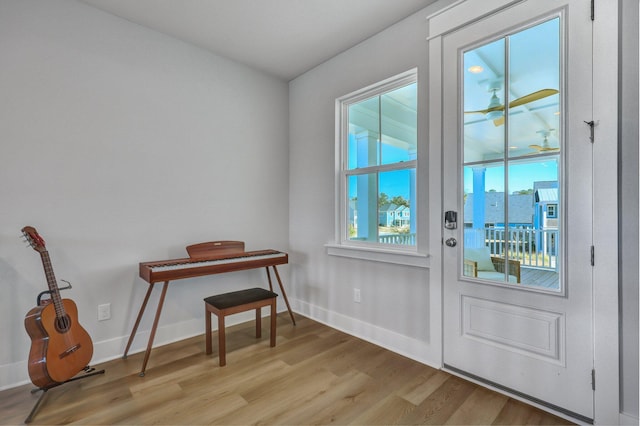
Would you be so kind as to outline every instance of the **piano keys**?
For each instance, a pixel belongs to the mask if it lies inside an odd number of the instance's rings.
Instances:
[[[140,376],[144,376],[167,290],[170,281],[209,275],[264,267],[266,271],[270,290],[273,291],[273,287],[269,268],[272,267],[294,326],[295,320],[276,266],[288,263],[288,254],[273,249],[244,252],[244,242],[238,241],[218,241],[187,246],[187,251],[190,257],[186,258],[139,263],[139,276],[149,284],[147,291],[128,341],[123,357],[126,358],[155,283],[163,282],[162,289],[143,362]]]
[[[140,277],[149,283],[161,282],[227,272],[279,265],[288,263],[288,254],[273,250],[261,250],[257,251],[239,253],[218,258],[213,258],[209,259],[201,258],[194,259],[190,258],[151,262],[140,263],[139,271]]]

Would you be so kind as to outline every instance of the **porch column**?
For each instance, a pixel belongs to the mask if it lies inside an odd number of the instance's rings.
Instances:
[[[377,241],[378,231],[377,184],[375,173],[374,174],[358,175],[357,180],[358,190],[356,203],[358,215],[357,238],[369,241]],[[365,167],[376,164],[377,154],[377,135],[366,131],[356,134],[357,163],[357,167]]]
[[[473,207],[472,230],[465,230],[465,246],[471,248],[485,247],[485,181],[486,167],[473,167]]]
[[[416,215],[415,213],[417,209],[416,198],[416,170],[412,169],[409,173],[410,179],[409,183],[410,187],[409,195],[410,209],[410,234],[415,236],[416,232]],[[415,160],[417,157],[417,150],[412,150],[409,154],[409,160]]]

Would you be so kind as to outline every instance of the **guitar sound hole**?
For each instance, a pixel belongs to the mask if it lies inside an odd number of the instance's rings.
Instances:
[[[55,325],[56,330],[60,333],[62,333],[66,332],[70,329],[71,325],[71,320],[69,316],[68,315],[64,315],[64,316],[56,318]]]

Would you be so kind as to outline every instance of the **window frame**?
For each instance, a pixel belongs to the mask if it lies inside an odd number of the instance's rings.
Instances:
[[[379,174],[390,170],[415,170],[415,186],[416,198],[419,198],[418,192],[421,185],[419,177],[419,138],[417,134],[416,159],[388,164],[382,164],[354,169],[349,169],[348,159],[349,133],[349,122],[348,118],[349,106],[367,99],[378,96],[411,84],[418,84],[418,76],[417,67],[379,82],[337,98],[335,103],[336,121],[335,150],[336,163],[335,194],[336,200],[335,243],[327,244],[328,254],[332,255],[417,266],[428,267],[427,256],[419,252],[418,248],[425,236],[418,231],[426,224],[419,220],[418,210],[423,210],[417,200],[411,200],[411,216],[415,214],[416,240],[414,245],[386,244],[375,241],[359,241],[348,238],[349,220],[348,180],[350,176],[371,173]],[[416,123],[418,127],[419,115],[417,111]]]

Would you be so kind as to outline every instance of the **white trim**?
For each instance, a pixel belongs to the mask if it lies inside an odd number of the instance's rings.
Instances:
[[[619,418],[620,416],[620,418],[617,424],[621,426],[638,426],[639,423],[640,425],[640,420],[639,418],[629,414],[622,412],[621,412]]]
[[[347,110],[349,105],[360,102],[373,96],[377,96],[411,84],[418,84],[418,68],[414,68],[337,98],[335,102],[335,216],[335,241],[327,245],[329,254],[332,255],[406,265],[427,267],[427,255],[417,254],[421,236],[420,230],[424,221],[419,216],[415,217],[417,233],[415,245],[407,245],[389,246],[376,242],[364,242],[360,244],[347,238],[347,232],[349,224],[348,212],[349,204],[347,197],[347,181],[350,176],[368,173],[378,173],[386,171],[416,169],[416,191],[418,192],[421,185],[419,177],[419,154],[417,160],[413,160],[349,170],[347,162],[348,128]],[[422,208],[417,195],[416,200],[411,200],[411,215],[417,215]],[[417,134],[417,151],[421,150],[419,146],[420,135]]]
[[[618,274],[618,226],[617,222],[618,212],[617,191],[611,188],[617,188],[618,160],[618,39],[619,30],[618,15],[619,3],[615,1],[596,7],[596,15],[593,28],[594,38],[593,81],[594,110],[592,118],[595,122],[594,165],[594,189],[593,234],[595,250],[595,265],[593,269],[594,294],[594,366],[596,373],[596,387],[594,400],[595,424],[615,424],[620,420],[619,409],[619,345]]]
[[[12,388],[29,383],[31,383],[27,372],[28,370],[28,360],[24,360],[18,362],[7,364],[0,366],[0,391]]]
[[[473,22],[495,13],[505,8],[525,0],[484,0],[481,2],[475,2],[463,0],[459,0],[453,4],[427,17],[428,23],[428,40],[454,31]]]
[[[443,94],[442,79],[442,37],[436,37],[428,41],[428,76],[427,80],[429,97],[428,112],[424,118],[427,122],[428,134],[428,158],[429,162],[428,173],[429,178],[428,199],[430,216],[429,225],[429,251],[433,257],[429,273],[431,304],[430,324],[433,331],[434,346],[439,349],[439,361],[441,368],[443,364],[444,347],[443,334],[443,303],[443,235],[444,210],[443,203],[443,180],[442,117]]]
[[[357,246],[352,246],[341,244],[326,244],[328,254],[331,255],[373,261],[397,264],[411,266],[429,268],[429,255],[421,253],[382,248],[378,246],[373,247]]]
[[[436,348],[428,342],[412,338],[407,336],[340,313],[334,312],[298,299],[289,299],[296,313],[312,319],[318,322],[389,350],[436,369],[441,368]]]

